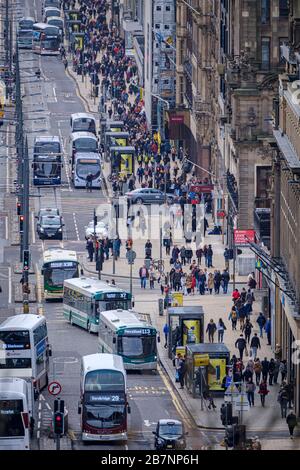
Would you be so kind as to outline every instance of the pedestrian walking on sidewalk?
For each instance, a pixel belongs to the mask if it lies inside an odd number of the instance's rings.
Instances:
[[[94,244],[92,239],[90,237],[87,241],[86,246],[86,248],[88,252],[88,257],[90,262],[94,261],[93,260],[94,250]]]
[[[263,338],[263,328],[266,322],[266,319],[262,312],[260,312],[258,318],[257,317],[257,322],[259,326],[260,332],[260,337]]]
[[[266,406],[265,405],[265,398],[266,396],[269,392],[268,387],[267,389],[267,384],[266,380],[262,380],[262,381],[259,386],[259,390],[258,392],[260,395],[262,407]]]
[[[228,318],[230,321],[231,319],[232,326],[232,330],[235,331],[236,331],[236,328],[238,316],[237,313],[236,308],[237,307],[233,306]]]
[[[213,252],[212,247],[213,246],[209,245],[207,251],[207,266],[208,268],[212,268],[213,266]]]
[[[209,341],[210,343],[214,343],[214,336],[217,329],[217,327],[213,319],[211,319],[207,326],[206,333],[208,333]]]
[[[261,377],[261,373],[262,369],[261,363],[258,357],[254,361],[254,368],[253,368],[255,375],[256,381],[256,385],[259,386]]]
[[[224,269],[222,273],[222,279],[221,283],[223,290],[223,294],[227,294],[228,290],[229,280],[230,282],[230,276],[228,270],[229,269]]]
[[[285,388],[286,387],[282,387],[279,392],[278,395],[277,401],[279,402],[281,410],[281,418],[286,418],[287,416],[287,411],[288,403],[289,399],[287,391]]]
[[[251,320],[247,319],[245,325],[244,323],[242,331],[244,332],[246,342],[249,344],[250,342],[250,338],[253,326],[250,321]]]
[[[184,389],[184,380],[186,372],[186,368],[185,359],[183,358],[182,357],[179,361],[178,367],[177,371],[178,371],[180,385],[180,389]]]
[[[163,330],[164,335],[165,337],[165,341],[164,348],[167,348],[168,337],[170,329],[168,323],[165,323]]]
[[[252,406],[254,406],[254,393],[256,389],[256,387],[254,383],[253,382],[252,378],[249,378],[247,383],[246,384],[246,391],[249,404],[250,408]]]
[[[269,385],[272,386],[273,386],[274,373],[275,369],[275,362],[273,358],[271,358],[269,364]]]
[[[243,359],[244,350],[246,349],[246,341],[243,336],[243,334],[240,334],[240,336],[237,340],[236,339],[235,346],[239,351],[240,357],[241,362]]]
[[[142,289],[146,289],[146,283],[148,276],[148,271],[145,265],[144,265],[140,268],[139,273],[139,275],[141,283],[141,287]]]
[[[261,361],[262,369],[262,379],[265,381],[267,381],[268,376],[269,372],[270,363],[267,358],[266,356],[262,362]]]
[[[291,411],[286,418],[286,421],[288,425],[290,436],[291,439],[293,439],[294,428],[297,426],[297,418],[294,412],[292,411]]]
[[[226,329],[226,327],[222,319],[223,318],[220,318],[217,325],[218,337],[218,343],[223,343],[224,332]]]
[[[209,273],[208,276],[207,287],[210,295],[212,295],[213,290],[214,286],[214,277],[212,273]]]
[[[203,256],[203,250],[202,248],[198,248],[196,251],[196,255],[198,264],[199,267],[201,265],[201,261]]]
[[[260,349],[261,349],[260,339],[258,338],[257,333],[254,333],[254,335],[251,340],[250,345],[250,356],[254,358],[252,359],[256,359],[257,354],[257,350]]]
[[[279,371],[281,374],[281,382],[283,383],[286,377],[287,373],[287,361],[285,360],[283,360],[280,362]]]

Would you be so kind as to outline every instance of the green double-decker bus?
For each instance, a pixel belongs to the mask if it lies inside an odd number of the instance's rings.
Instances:
[[[100,313],[99,322],[99,353],[108,353],[120,355],[123,359],[125,370],[157,370],[157,341],[160,341],[156,328],[141,319],[138,313],[133,311],[123,310],[119,309]]]
[[[75,324],[85,329],[91,333],[98,333],[99,317],[100,313],[107,310],[120,309],[130,309],[132,306],[132,295],[128,292],[100,280],[92,278],[81,277],[77,279],[69,279],[64,281],[63,308],[64,317],[72,324]]]

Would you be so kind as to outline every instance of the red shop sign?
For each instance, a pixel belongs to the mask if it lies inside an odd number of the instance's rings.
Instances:
[[[239,230],[235,229],[234,232],[234,241],[236,245],[248,245],[250,241],[251,242],[254,243],[255,241],[255,230]]]

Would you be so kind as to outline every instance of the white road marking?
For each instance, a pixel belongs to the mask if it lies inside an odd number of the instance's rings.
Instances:
[[[9,149],[7,146],[6,151],[6,185],[6,193],[9,193],[9,159]],[[8,140],[9,136],[8,132],[9,132],[7,128],[6,135],[6,143],[8,146]],[[8,127],[9,129],[9,126]]]
[[[55,102],[57,102],[57,98],[55,88],[53,85],[53,90],[54,98]]]
[[[8,267],[8,303],[11,304],[12,302],[12,272],[11,267]]]
[[[47,403],[46,402],[46,406],[50,411],[51,409],[51,408],[49,404]]]
[[[77,214],[73,213],[73,217],[75,229],[77,237],[77,240],[80,241],[80,239],[78,227],[76,219],[76,215]]]
[[[40,430],[38,430],[37,433],[37,438],[39,441],[40,437]]]

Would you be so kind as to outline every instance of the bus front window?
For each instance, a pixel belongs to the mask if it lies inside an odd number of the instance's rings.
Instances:
[[[98,178],[100,174],[101,169],[99,163],[85,163],[83,159],[83,161],[79,160],[76,167],[77,174],[79,178],[86,179],[87,175],[91,173],[93,178],[94,179]]]
[[[85,421],[88,426],[99,429],[110,429],[125,424],[126,414],[126,410],[125,405],[102,405],[98,406],[85,405]]]
[[[53,268],[49,267],[44,270],[44,282],[50,286],[57,287],[62,287],[64,282],[64,280],[78,277],[78,267],[68,268]]]
[[[118,354],[123,355],[128,357],[141,358],[149,356],[156,354],[156,336],[118,336]]]
[[[34,171],[36,176],[39,177],[55,177],[59,175],[60,169],[60,164],[56,162],[35,161],[34,166]]]
[[[22,400],[0,400],[0,438],[9,437],[25,437],[25,432],[21,414],[23,411],[23,404]]]
[[[47,39],[43,40],[41,45],[43,49],[51,51],[57,51],[59,47],[59,39],[55,38],[53,39]]]

